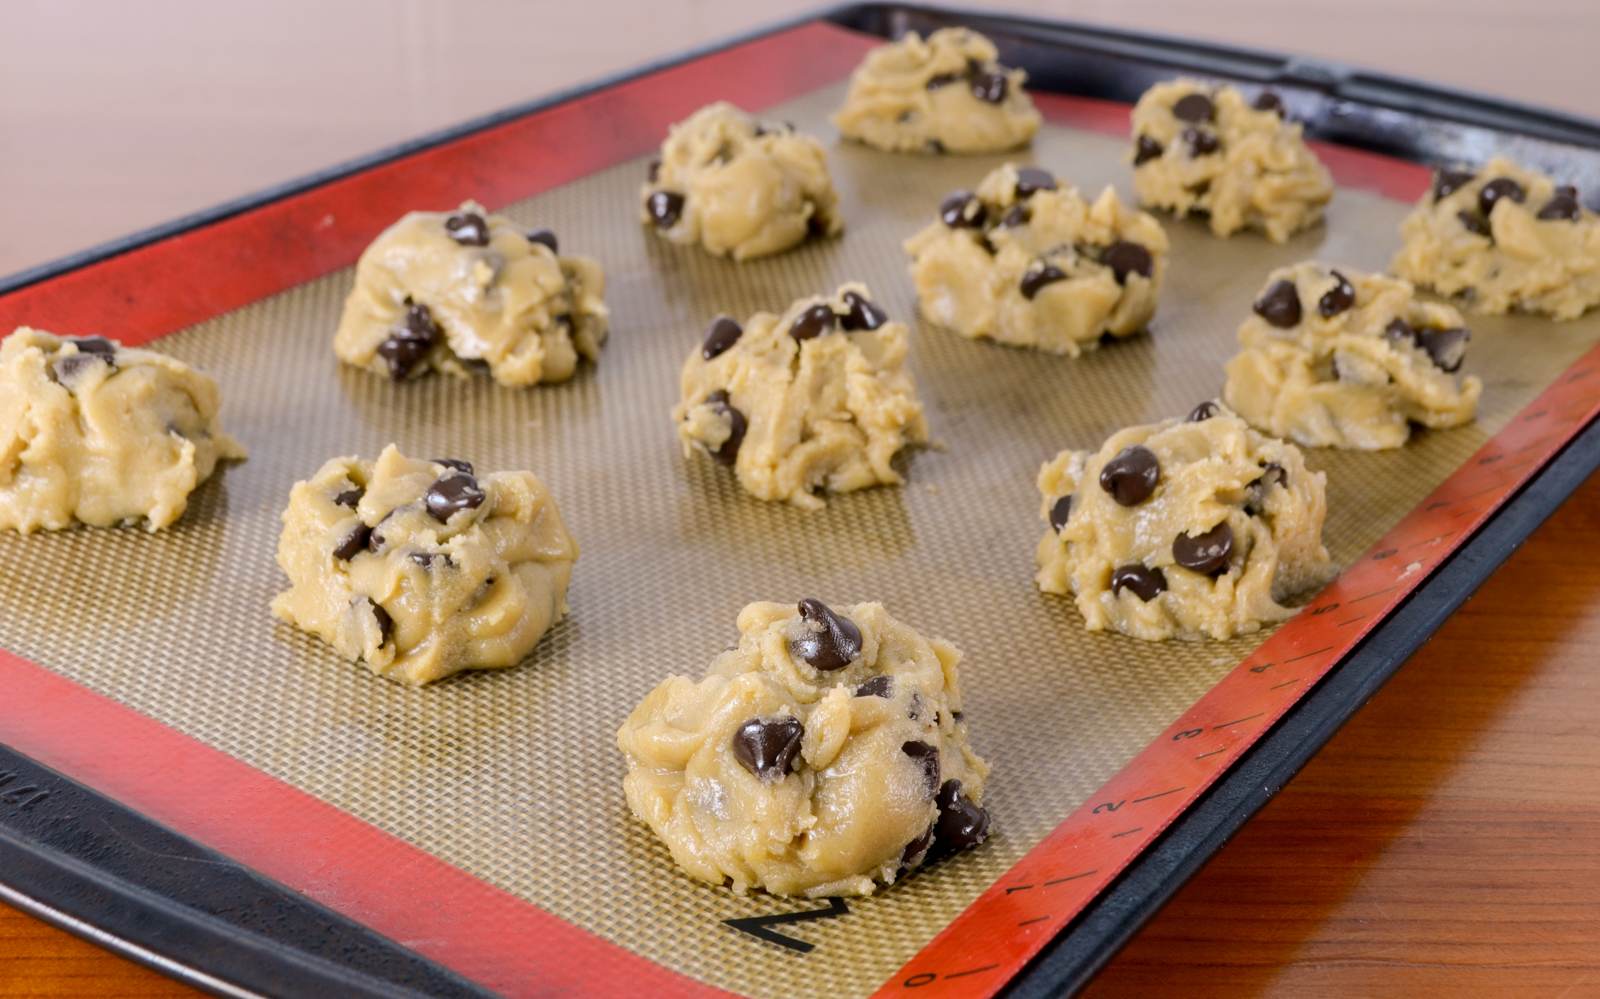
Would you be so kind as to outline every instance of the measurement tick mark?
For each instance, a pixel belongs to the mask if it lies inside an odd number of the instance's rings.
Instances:
[[[1110,838],[1119,838],[1133,834],[1141,831],[1143,827],[1135,827],[1112,834]]]
[[[1369,599],[1391,591],[1398,587],[1391,585],[1368,593],[1360,597],[1355,598],[1345,602],[1351,604]]]
[[[1049,880],[1043,882],[1044,886],[1051,886],[1059,884],[1082,879],[1098,873],[1098,869],[1091,870],[1068,876]]]
[[[992,964],[959,972],[947,974],[943,976],[946,980],[969,976],[983,972],[992,970],[999,967],[998,963]]]
[[[1337,626],[1342,627],[1358,623],[1366,619],[1367,615],[1358,615],[1358,616],[1339,622]]]
[[[1226,723],[1213,726],[1213,731],[1229,728],[1260,717],[1266,712],[1258,712],[1258,713]]]
[[[1334,647],[1330,646],[1321,648],[1290,658],[1284,659],[1283,662],[1287,663],[1305,659],[1328,652],[1332,651]]]
[[[1269,689],[1277,689],[1291,685],[1299,682],[1300,678],[1293,678],[1271,686]]]
[[[1226,747],[1222,747],[1205,753],[1199,754],[1194,758],[1199,760],[1225,752]]]
[[[1005,887],[1005,893],[1008,895],[1013,893],[1033,889],[1031,888],[1036,887],[1032,884],[1024,884],[1026,885],[1012,886]]]
[[[1157,793],[1132,799],[1133,803],[1139,803],[1157,799],[1172,794],[1182,791],[1184,788],[1180,786]]]
[[[1042,915],[1018,922],[1017,926],[1021,927],[1048,920],[1050,917],[1047,915]]]

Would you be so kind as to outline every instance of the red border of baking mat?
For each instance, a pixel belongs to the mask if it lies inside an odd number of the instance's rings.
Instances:
[[[595,994],[723,995],[525,902],[257,769],[18,656],[0,649],[0,731],[10,746],[499,992],[524,996],[556,990]],[[777,33],[589,94],[0,296],[0,328],[33,323],[71,333],[114,328],[125,342],[140,344],[350,264],[376,233],[406,209],[476,197],[491,205],[521,199],[650,150],[670,123],[732,90],[746,107],[761,108],[842,79],[876,40],[819,22]],[[1285,625],[993,885],[886,984],[878,994],[989,995],[999,989],[1353,646],[1600,411],[1599,347],[1576,363],[1297,617]],[[1321,143],[1317,151],[1341,182],[1409,200],[1427,188],[1428,170],[1419,165]],[[1126,104],[1036,94],[1043,113],[1056,122],[1118,135],[1129,128]]]

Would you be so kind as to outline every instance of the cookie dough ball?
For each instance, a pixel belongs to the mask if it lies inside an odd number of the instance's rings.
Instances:
[[[1297,447],[1260,434],[1215,402],[1205,402],[1185,419],[1125,429],[1112,436],[1098,452],[1064,451],[1042,467],[1038,479],[1046,530],[1037,547],[1037,583],[1046,593],[1073,594],[1089,631],[1112,629],[1140,639],[1199,638],[1225,639],[1291,616],[1286,599],[1326,582],[1334,570],[1321,538],[1325,512],[1325,475],[1309,471]]]
[[[1412,284],[1403,280],[1310,262],[1273,271],[1238,334],[1243,350],[1227,364],[1226,403],[1255,428],[1305,445],[1371,450],[1398,447],[1407,441],[1413,423],[1432,428],[1452,428],[1472,421],[1483,385],[1476,376],[1457,377],[1470,337],[1459,313],[1449,306],[1418,301]]]
[[[714,659],[702,680],[670,676],[645,698],[619,730],[618,743],[630,767],[623,784],[630,809],[666,843],[679,867],[696,880],[783,895],[825,896],[867,895],[913,868],[984,842],[990,818],[981,805],[988,766],[969,746],[962,711],[958,649],[942,640],[928,640],[872,602],[834,609],[809,598],[798,605],[753,602],[738,615],[739,644]]]
[[[1557,319],[1573,319],[1600,303],[1600,216],[1582,206],[1575,186],[1555,184],[1551,179],[1503,158],[1495,158],[1479,171],[1443,170],[1436,174],[1433,187],[1401,225],[1403,245],[1392,266],[1395,273],[1442,295],[1455,296],[1473,311],[1494,314],[1516,311],[1545,314]]]
[[[791,124],[764,125],[731,104],[718,101],[672,127],[642,191],[641,219],[675,244],[700,244],[711,254],[744,260],[788,250],[812,235],[833,236],[843,231],[838,202],[821,144],[814,138],[796,133]]]
[[[104,527],[144,520],[152,533],[170,525],[185,513],[189,495],[212,474],[221,459],[243,459],[246,451],[218,425],[219,391],[213,379],[183,363],[150,351],[128,348],[100,336],[65,338],[22,326],[0,343],[0,528],[25,532],[70,528],[75,522]]]
[[[1140,97],[1133,112],[1135,190],[1141,203],[1185,216],[1192,213],[1207,216],[1213,234],[1224,237],[1245,228],[1261,230],[1273,241],[1284,242],[1294,233],[1317,224],[1333,192],[1330,175],[1304,143],[1301,125],[1285,120],[1281,100],[1268,90],[1251,102],[1233,86],[1213,86],[1188,78],[1154,85]]]
[[[905,242],[922,314],[931,321],[970,338],[987,337],[1004,343],[1075,356],[1098,345],[1103,334],[1122,338],[1143,330],[1154,313],[1166,265],[1167,237],[1154,217],[1125,205],[1109,186],[1092,203],[1042,169],[1005,165],[989,173],[974,192],[957,190],[942,200],[936,221]]]
[[[818,491],[839,493],[904,481],[891,462],[902,448],[928,440],[922,406],[905,363],[909,340],[905,324],[891,320],[872,300],[865,284],[842,285],[831,297],[814,296],[796,301],[782,315],[760,312],[741,323],[727,316],[717,318],[681,369],[681,399],[672,414],[687,457],[697,450],[734,469],[741,486],[753,496],[815,509],[825,504]]]
[[[530,471],[477,474],[470,463],[457,459],[412,460],[391,444],[376,461],[348,457],[329,460],[312,478],[295,484],[284,514],[277,559],[292,585],[272,602],[277,617],[325,640],[346,658],[363,660],[373,672],[410,685],[422,685],[464,670],[508,667],[520,663],[567,610],[566,589],[578,551],[548,490]]]
[[[997,49],[989,39],[967,28],[943,28],[924,39],[912,31],[897,42],[873,49],[852,77],[845,103],[832,119],[844,136],[889,152],[938,153],[999,153],[1026,145],[1039,129],[1041,118],[1023,87],[1027,73],[999,65]]]
[[[596,361],[608,327],[603,271],[589,258],[557,255],[558,239],[549,229],[525,230],[469,201],[454,213],[411,212],[379,236],[362,254],[334,341],[335,352],[342,361],[401,381],[436,370],[459,376],[486,369],[499,384],[515,387],[566,380],[573,375],[580,357]]]

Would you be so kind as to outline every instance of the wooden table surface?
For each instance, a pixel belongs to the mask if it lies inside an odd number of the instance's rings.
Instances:
[[[1600,477],[1589,480],[1090,986],[1088,996],[1413,996],[1418,994],[1600,996]],[[413,0],[96,3],[36,1],[7,4],[0,79],[0,273],[6,273],[442,125],[748,28],[813,4],[694,0],[521,4],[505,0],[446,5]],[[1600,35],[1600,5],[1591,0],[1319,0],[1301,5],[1277,0],[1080,1],[1067,11],[1072,17],[1333,58],[1593,115],[1593,40]],[[188,989],[0,905],[0,996],[173,996]],[[1061,15],[1060,3],[1031,0],[1009,8]]]

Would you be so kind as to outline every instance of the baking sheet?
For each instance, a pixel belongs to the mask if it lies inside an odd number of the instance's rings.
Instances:
[[[1408,206],[1343,189],[1330,209],[1331,224],[1282,247],[1248,236],[1217,242],[1198,223],[1171,224],[1172,266],[1152,334],[1072,360],[973,342],[916,323],[912,363],[939,447],[913,457],[908,487],[843,496],[815,515],[747,499],[711,461],[682,461],[667,412],[676,396],[677,370],[712,315],[781,308],[795,297],[863,279],[894,317],[915,316],[900,240],[925,223],[944,192],[973,184],[1003,157],[905,158],[834,144],[829,153],[848,221],[845,238],[741,266],[663,243],[636,223],[640,159],[506,209],[519,223],[552,226],[568,250],[598,257],[607,268],[614,331],[600,364],[566,385],[520,392],[440,378],[399,386],[336,366],[328,345],[351,274],[346,270],[160,340],[154,347],[207,368],[224,387],[224,424],[251,448],[251,459],[203,487],[178,528],[154,537],[130,529],[2,538],[0,644],[250,763],[577,925],[710,984],[754,995],[860,994],[874,988],[1261,640],[1155,645],[1085,632],[1069,600],[1038,594],[1032,584],[1037,465],[1063,447],[1093,447],[1117,427],[1182,413],[1218,391],[1236,326],[1269,269],[1307,257],[1380,270],[1397,244],[1396,225]],[[696,673],[734,636],[733,618],[745,601],[812,595],[834,602],[877,599],[923,632],[952,639],[966,651],[967,715],[974,744],[992,763],[990,843],[795,932],[817,946],[802,956],[730,930],[721,920],[815,907],[691,883],[622,802],[615,730],[635,702],[668,672]],[[379,679],[272,619],[265,606],[283,583],[272,557],[288,487],[333,454],[373,453],[392,440],[413,453],[454,453],[488,468],[530,467],[550,485],[583,549],[570,596],[573,612],[522,667],[411,692]],[[1487,382],[1478,425],[1422,435],[1404,450],[1377,455],[1309,452],[1312,466],[1329,471],[1328,546],[1343,565],[1371,544],[1600,336],[1600,318],[1567,324],[1476,318],[1466,368]],[[1122,140],[1048,125],[1028,156],[1092,195],[1106,182],[1130,190]],[[836,85],[768,113],[821,136],[844,88]]]

